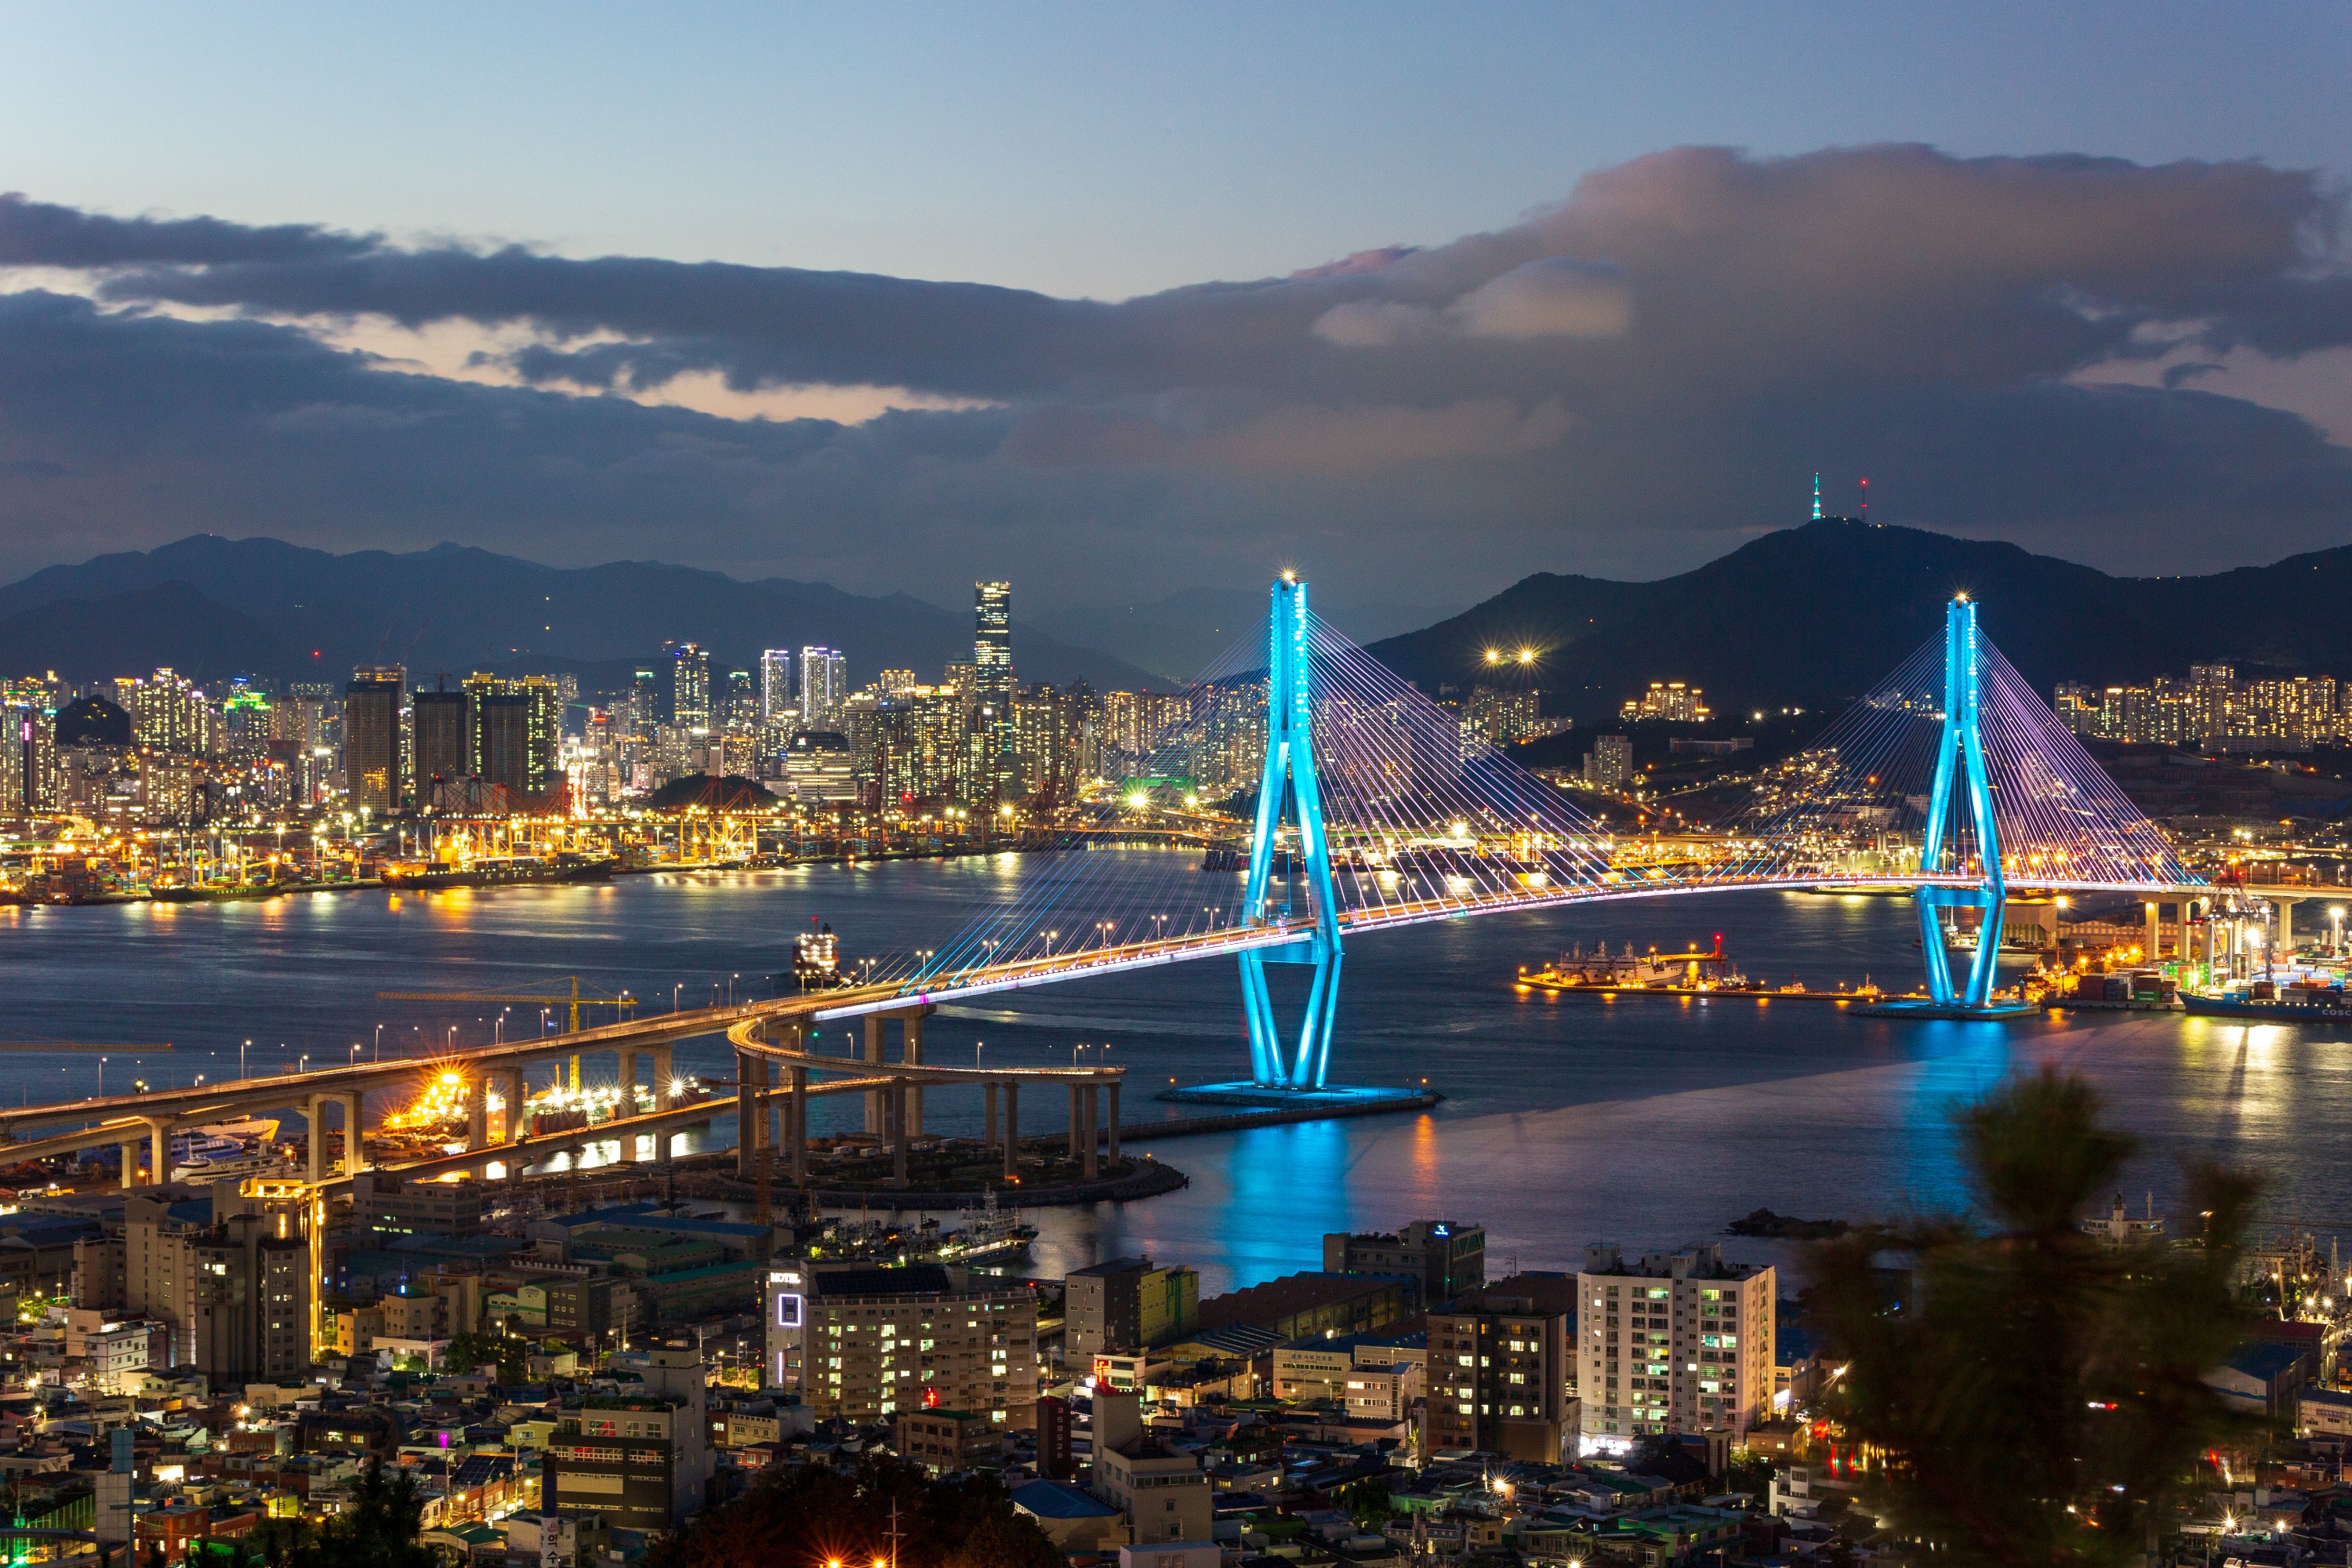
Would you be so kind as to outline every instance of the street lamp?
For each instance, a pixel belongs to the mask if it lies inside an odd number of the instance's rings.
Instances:
[[[674,984],[673,1012],[679,1011],[679,997],[682,991],[682,982]]]
[[[984,1042],[975,1041],[975,1071],[980,1070],[982,1067],[982,1053],[984,1049]]]
[[[374,1040],[373,1059],[380,1064],[381,1058],[381,1042],[383,1025],[380,1023],[374,1026],[375,1036]]]
[[[249,1038],[243,1041],[240,1047],[239,1069],[239,1077],[242,1080],[247,1076],[246,1066],[247,1051],[252,1043]]]

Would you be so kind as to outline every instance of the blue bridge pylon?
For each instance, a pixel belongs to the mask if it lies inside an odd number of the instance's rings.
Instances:
[[[1947,845],[1948,832],[1958,827],[1953,810],[1956,783],[1965,789],[1979,878],[1977,887],[1921,886],[1916,894],[1928,996],[1935,1005],[1990,1006],[2004,921],[2005,891],[1993,797],[1979,728],[1980,681],[1976,605],[1961,595],[1948,604],[1943,721],[1921,848],[1920,871],[1929,875],[1965,870],[1958,844]],[[1953,906],[1979,908],[1983,915],[1963,990],[1955,990],[1946,947],[1942,910]]]
[[[1286,574],[1271,586],[1267,670],[1267,747],[1261,777],[1244,894],[1244,924],[1260,927],[1288,917],[1303,864],[1305,893],[1313,915],[1312,936],[1306,942],[1241,952],[1239,959],[1254,1082],[1260,1087],[1320,1090],[1325,1084],[1343,956],[1337,900],[1314,755],[1310,693],[1309,624],[1307,584]],[[1313,965],[1310,989],[1295,1048],[1286,1052],[1276,1021],[1265,973],[1267,963]],[[1278,889],[1272,884],[1286,821],[1295,832],[1297,849],[1285,862]]]

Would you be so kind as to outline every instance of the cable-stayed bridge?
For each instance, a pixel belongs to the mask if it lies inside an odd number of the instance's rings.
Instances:
[[[1353,932],[1507,910],[1741,889],[1890,886],[1916,889],[1930,1003],[1942,1009],[1988,1007],[2009,890],[2147,892],[2200,887],[2169,844],[1979,630],[1975,605],[1961,597],[1948,605],[1946,634],[1917,650],[1801,754],[1758,767],[1744,802],[1708,831],[1672,833],[1608,826],[1311,614],[1304,583],[1274,584],[1266,637],[1186,692],[1182,718],[1153,744],[1131,814],[1162,820],[1193,811],[1213,847],[1220,823],[1233,829],[1234,876],[1203,875],[1187,857],[1049,856],[1011,897],[939,948],[870,967],[857,998],[815,1007],[819,1021],[1223,955],[1241,964],[1253,1079],[1260,1086],[1311,1089],[1326,1083],[1347,935]],[[1311,971],[1304,1017],[1294,1034],[1276,1027],[1266,965],[1302,964]],[[1959,905],[1982,913],[1966,973],[1952,974],[1946,955],[1943,911]],[[1200,803],[1217,791],[1249,813],[1223,818]]]
[[[1974,604],[1953,600],[1943,635],[1914,653],[1801,752],[1756,765],[1718,819],[1696,831],[1609,823],[1511,761],[1491,738],[1406,683],[1309,612],[1307,584],[1286,578],[1272,584],[1265,634],[1244,640],[1171,704],[1178,716],[1148,744],[1130,795],[1100,808],[1091,837],[1182,841],[1185,852],[1025,854],[1013,889],[939,945],[861,961],[854,985],[725,1008],[700,1009],[457,1053],[446,1064],[476,1083],[465,1146],[417,1173],[521,1167],[591,1142],[619,1140],[628,1159],[643,1137],[665,1159],[674,1131],[714,1117],[713,1102],[681,1103],[669,1057],[677,1041],[725,1031],[738,1052],[738,1154],[747,1173],[770,1147],[770,1112],[782,1111],[795,1180],[805,1179],[809,1097],[863,1094],[868,1131],[907,1144],[921,1129],[922,1086],[971,1081],[987,1092],[990,1129],[1013,1174],[1020,1084],[1067,1084],[1073,1154],[1094,1163],[1096,1090],[1108,1087],[1116,1153],[1119,1072],[1107,1068],[957,1069],[923,1063],[921,1021],[940,1002],[1215,958],[1239,964],[1253,1087],[1267,1095],[1326,1089],[1348,937],[1372,930],[1565,905],[1756,889],[1897,888],[1912,891],[1920,921],[1927,1008],[1946,1016],[1995,1013],[1994,958],[2013,893],[2092,891],[2197,899],[2204,884],[1979,630]],[[18,1142],[17,1158],[121,1142],[130,1185],[138,1145],[152,1146],[158,1171],[172,1131],[219,1116],[294,1106],[310,1121],[312,1184],[334,1180],[321,1136],[332,1108],[346,1129],[344,1178],[356,1172],[363,1094],[412,1079],[419,1064],[352,1065],[300,1076],[0,1110],[0,1130]],[[531,1066],[606,1050],[628,1086],[651,1065],[653,1111],[548,1137],[526,1137],[510,1108],[504,1139],[490,1138],[488,1086],[522,1106]],[[1945,912],[1955,906],[1980,911],[1974,951],[1959,974],[1947,958]],[[1299,1022],[1282,1025],[1267,970],[1286,964],[1308,972]],[[813,1049],[820,1025],[862,1019],[845,1058]],[[883,1030],[893,1016],[902,1024],[899,1058],[886,1063]]]

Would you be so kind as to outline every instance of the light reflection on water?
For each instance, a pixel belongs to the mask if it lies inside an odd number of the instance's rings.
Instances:
[[[2213,1155],[2253,1165],[2271,1177],[2270,1212],[2352,1234],[2352,1176],[2343,1157],[2352,1067],[2344,1032],[2100,1013],[1999,1026],[1867,1020],[1821,1005],[1521,998],[1509,978],[1575,942],[1678,947],[1722,933],[1748,973],[1768,981],[1907,983],[1917,963],[1909,905],[1884,899],[1736,894],[1540,914],[1497,915],[1374,934],[1352,942],[1334,1058],[1336,1077],[1379,1084],[1428,1078],[1450,1098],[1432,1114],[1265,1129],[1147,1146],[1192,1176],[1187,1191],[1141,1204],[1040,1213],[1039,1267],[1053,1270],[1135,1250],[1201,1265],[1208,1291],[1319,1265],[1321,1233],[1444,1215],[1486,1224],[1496,1266],[1568,1268],[1590,1238],[1648,1247],[1702,1237],[1758,1205],[1814,1218],[1962,1205],[1946,1109],[2016,1070],[2052,1061],[2093,1076],[2144,1146],[2126,1191],[2168,1202],[2182,1158]],[[373,1001],[377,990],[557,991],[576,972],[589,991],[632,990],[657,1011],[721,994],[761,994],[812,915],[834,924],[848,955],[938,944],[977,897],[1000,895],[1019,871],[1010,858],[624,879],[605,885],[394,896],[372,892],[222,905],[0,910],[0,975],[16,1038],[172,1040],[174,1053],[108,1062],[109,1086],[234,1076],[239,1040],[251,1037],[254,1073],[373,1051],[379,1021],[387,1055],[425,1054],[454,1023],[467,1042],[490,1037],[489,1005]],[[1068,1061],[1074,1043],[1108,1044],[1130,1074],[1130,1122],[1191,1113],[1148,1099],[1145,1087],[1235,1077],[1244,1061],[1234,967],[1212,961],[942,1010],[926,1030],[932,1060],[1029,1066]],[[55,1099],[96,1089],[94,1058],[10,1057],[19,1099]],[[934,1131],[977,1131],[976,1095],[934,1092],[926,1117]],[[726,1078],[732,1063],[716,1039],[679,1048],[680,1068]],[[860,1111],[848,1098],[818,1102],[813,1131],[847,1125]],[[1024,1128],[1056,1130],[1065,1110],[1030,1099]],[[1734,1256],[1789,1258],[1790,1249],[1734,1241]],[[611,1060],[588,1058],[585,1082],[609,1078]],[[507,1021],[528,1034],[538,1009],[518,1006]]]

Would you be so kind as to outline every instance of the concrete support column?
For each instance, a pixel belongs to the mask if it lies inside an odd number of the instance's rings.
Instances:
[[[2152,900],[2144,904],[2145,930],[2143,947],[2143,961],[2149,963],[2157,962],[2161,956],[2160,905]]]
[[[528,1086],[524,1068],[516,1066],[506,1073],[502,1089],[506,1110],[506,1138],[509,1142],[518,1142],[526,1134],[528,1128],[527,1110]]]
[[[673,1047],[667,1046],[654,1047],[651,1053],[653,1064],[653,1082],[656,1109],[667,1109],[677,1102],[673,1086],[676,1080]]]
[[[738,1100],[737,1110],[738,1179],[748,1181],[757,1178],[758,1162],[767,1142],[767,1111],[761,1098],[768,1085],[767,1058],[749,1053],[737,1053]]]
[[[331,1097],[313,1094],[303,1102],[309,1129],[307,1159],[308,1181],[314,1185],[323,1182],[328,1173],[325,1158],[325,1108]]]
[[[884,1060],[884,1040],[887,1020],[879,1014],[869,1014],[864,1016],[864,1061],[871,1071],[877,1072]],[[865,1130],[867,1134],[878,1138],[884,1135],[886,1117],[885,1092],[879,1089],[872,1089],[865,1094]]]
[[[930,1009],[924,1007],[905,1015],[902,1019],[902,1063],[910,1066],[920,1066],[923,1061],[923,1021]],[[909,1136],[919,1137],[924,1133],[924,1089],[919,1084],[908,1085],[908,1130]]]
[[[488,1131],[488,1100],[491,1080],[487,1075],[477,1079],[472,1086],[468,1104],[467,1148],[469,1152],[487,1147],[490,1142]],[[507,1116],[510,1127],[513,1120],[513,1103],[510,1098],[508,1102]]]
[[[1084,1086],[1081,1098],[1085,1114],[1082,1133],[1082,1173],[1087,1180],[1093,1180],[1098,1173],[1098,1159],[1097,1149],[1098,1134],[1097,1117],[1098,1099],[1096,1085],[1090,1081]]]
[[[1017,1080],[1007,1080],[1003,1086],[1004,1116],[1003,1130],[1003,1173],[1008,1180],[1017,1176],[1017,1163],[1020,1142]]]
[[[788,1148],[791,1177],[795,1185],[805,1185],[809,1177],[807,1145],[808,1120],[807,1116],[809,1079],[807,1067],[795,1065],[789,1068],[792,1094],[786,1107]]]
[[[162,1184],[169,1180],[170,1171],[171,1136],[173,1125],[170,1118],[149,1117],[144,1119],[147,1129],[147,1142],[151,1149],[150,1179],[152,1184]]]
[[[344,1175],[354,1175],[368,1168],[364,1147],[363,1093],[351,1090],[341,1095],[345,1143]]]
[[[1121,1079],[1112,1078],[1107,1085],[1108,1105],[1108,1157],[1116,1163],[1120,1158],[1120,1101]]]
[[[985,1119],[984,1146],[993,1148],[998,1142],[998,1087],[992,1080],[983,1083]]]
[[[905,1079],[894,1079],[891,1085],[889,1111],[892,1123],[893,1162],[893,1185],[902,1190],[908,1185],[908,1161],[910,1138],[907,1117],[909,1086]]]
[[[2294,943],[2292,922],[2292,909],[2298,900],[2282,897],[2273,900],[2277,910],[2276,931],[2274,951],[2282,959],[2292,953]]]
[[[131,1190],[138,1184],[137,1178],[140,1166],[142,1140],[124,1142],[118,1146],[121,1164],[121,1187],[124,1190]]]
[[[616,1052],[617,1079],[621,1090],[621,1099],[615,1114],[623,1117],[635,1116],[640,1111],[635,1095],[638,1053],[633,1049],[623,1048]]]
[[[1066,1157],[1074,1161],[1079,1158],[1079,1147],[1083,1119],[1079,1086],[1074,1082],[1068,1084],[1069,1118]]]

